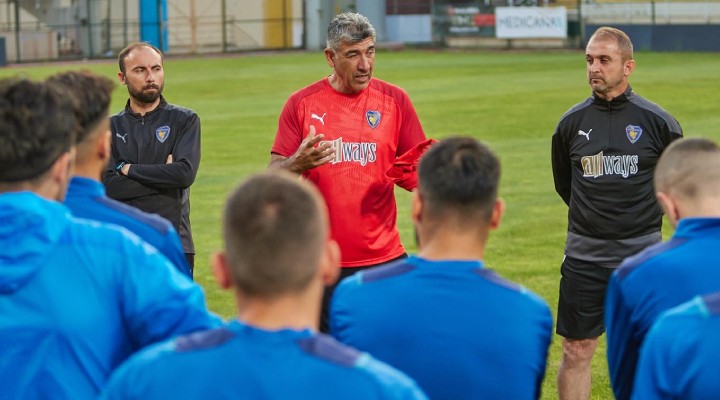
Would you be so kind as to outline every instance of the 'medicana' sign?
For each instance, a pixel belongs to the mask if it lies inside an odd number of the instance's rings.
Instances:
[[[509,39],[522,38],[567,38],[567,12],[565,7],[495,7],[496,37]]]

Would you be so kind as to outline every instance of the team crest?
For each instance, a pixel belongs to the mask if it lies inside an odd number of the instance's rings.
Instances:
[[[168,126],[164,126],[157,128],[155,134],[156,134],[156,138],[162,143],[166,141],[170,134],[170,127]]]
[[[366,112],[366,117],[367,121],[371,128],[376,128],[379,124],[381,119],[381,115],[380,112],[371,110]]]
[[[636,143],[642,135],[642,129],[640,126],[628,125],[626,128],[626,134],[628,139],[631,143],[632,144]]]

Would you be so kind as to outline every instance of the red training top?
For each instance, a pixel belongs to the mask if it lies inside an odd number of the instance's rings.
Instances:
[[[283,108],[272,152],[287,157],[295,153],[313,124],[317,134],[323,134],[325,140],[334,142],[336,153],[333,162],[306,171],[303,175],[318,187],[328,206],[332,237],[339,243],[342,253],[342,267],[352,267],[374,265],[400,256],[404,251],[397,228],[397,213],[392,182],[385,173],[398,156],[408,151],[426,138],[414,108],[406,92],[398,87],[374,78],[365,90],[352,95],[336,92],[325,78],[291,95]]]

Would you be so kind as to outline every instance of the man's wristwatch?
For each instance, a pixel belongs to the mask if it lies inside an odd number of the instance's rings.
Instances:
[[[120,161],[115,167],[115,169],[118,174],[122,174],[121,170],[122,168],[126,163],[125,161]]]

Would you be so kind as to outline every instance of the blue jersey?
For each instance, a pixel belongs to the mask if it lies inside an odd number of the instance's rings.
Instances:
[[[550,309],[544,301],[524,288],[501,278],[478,261],[430,261],[415,256],[398,262],[358,273],[342,281],[336,290],[331,304],[330,319],[331,334],[342,342],[366,352],[409,374],[432,399],[530,399],[539,397],[553,325]]]
[[[698,297],[661,315],[648,333],[640,354],[632,399],[645,400],[683,399],[704,400],[713,400],[720,399],[720,380],[717,375],[720,368],[720,292],[704,297]]]
[[[626,260],[612,276],[607,290],[605,313],[607,332],[607,356],[613,390],[617,398],[621,400],[630,398],[639,350],[649,329],[661,313],[691,299],[695,296],[720,291],[720,259],[717,255],[717,250],[720,246],[720,218],[687,218],[680,221],[672,238],[667,242],[652,246],[637,255]]]
[[[182,334],[217,326],[221,322],[207,311],[201,288],[179,272],[156,250],[125,229],[94,221],[73,218],[65,206],[28,192],[0,194],[0,246],[3,250],[0,259],[0,378],[3,383],[0,398],[18,399],[22,398],[87,399],[96,397],[114,369],[133,353],[146,346]]]
[[[164,255],[176,266],[178,270],[186,275],[190,276],[190,269],[183,251],[178,234],[170,222],[155,214],[150,214],[107,197],[105,193],[105,188],[102,183],[88,178],[78,177],[73,177],[69,186],[64,203],[76,217],[111,223],[121,226],[129,230],[154,247]]]
[[[271,400],[300,399],[341,399],[345,400],[404,399],[427,399],[411,379],[390,367],[375,360],[366,353],[360,353],[337,342],[330,337],[307,330],[285,330],[271,331],[259,329],[233,320],[224,327],[182,337],[151,348],[135,356],[114,374],[102,397],[108,399],[232,399],[238,398]]]

